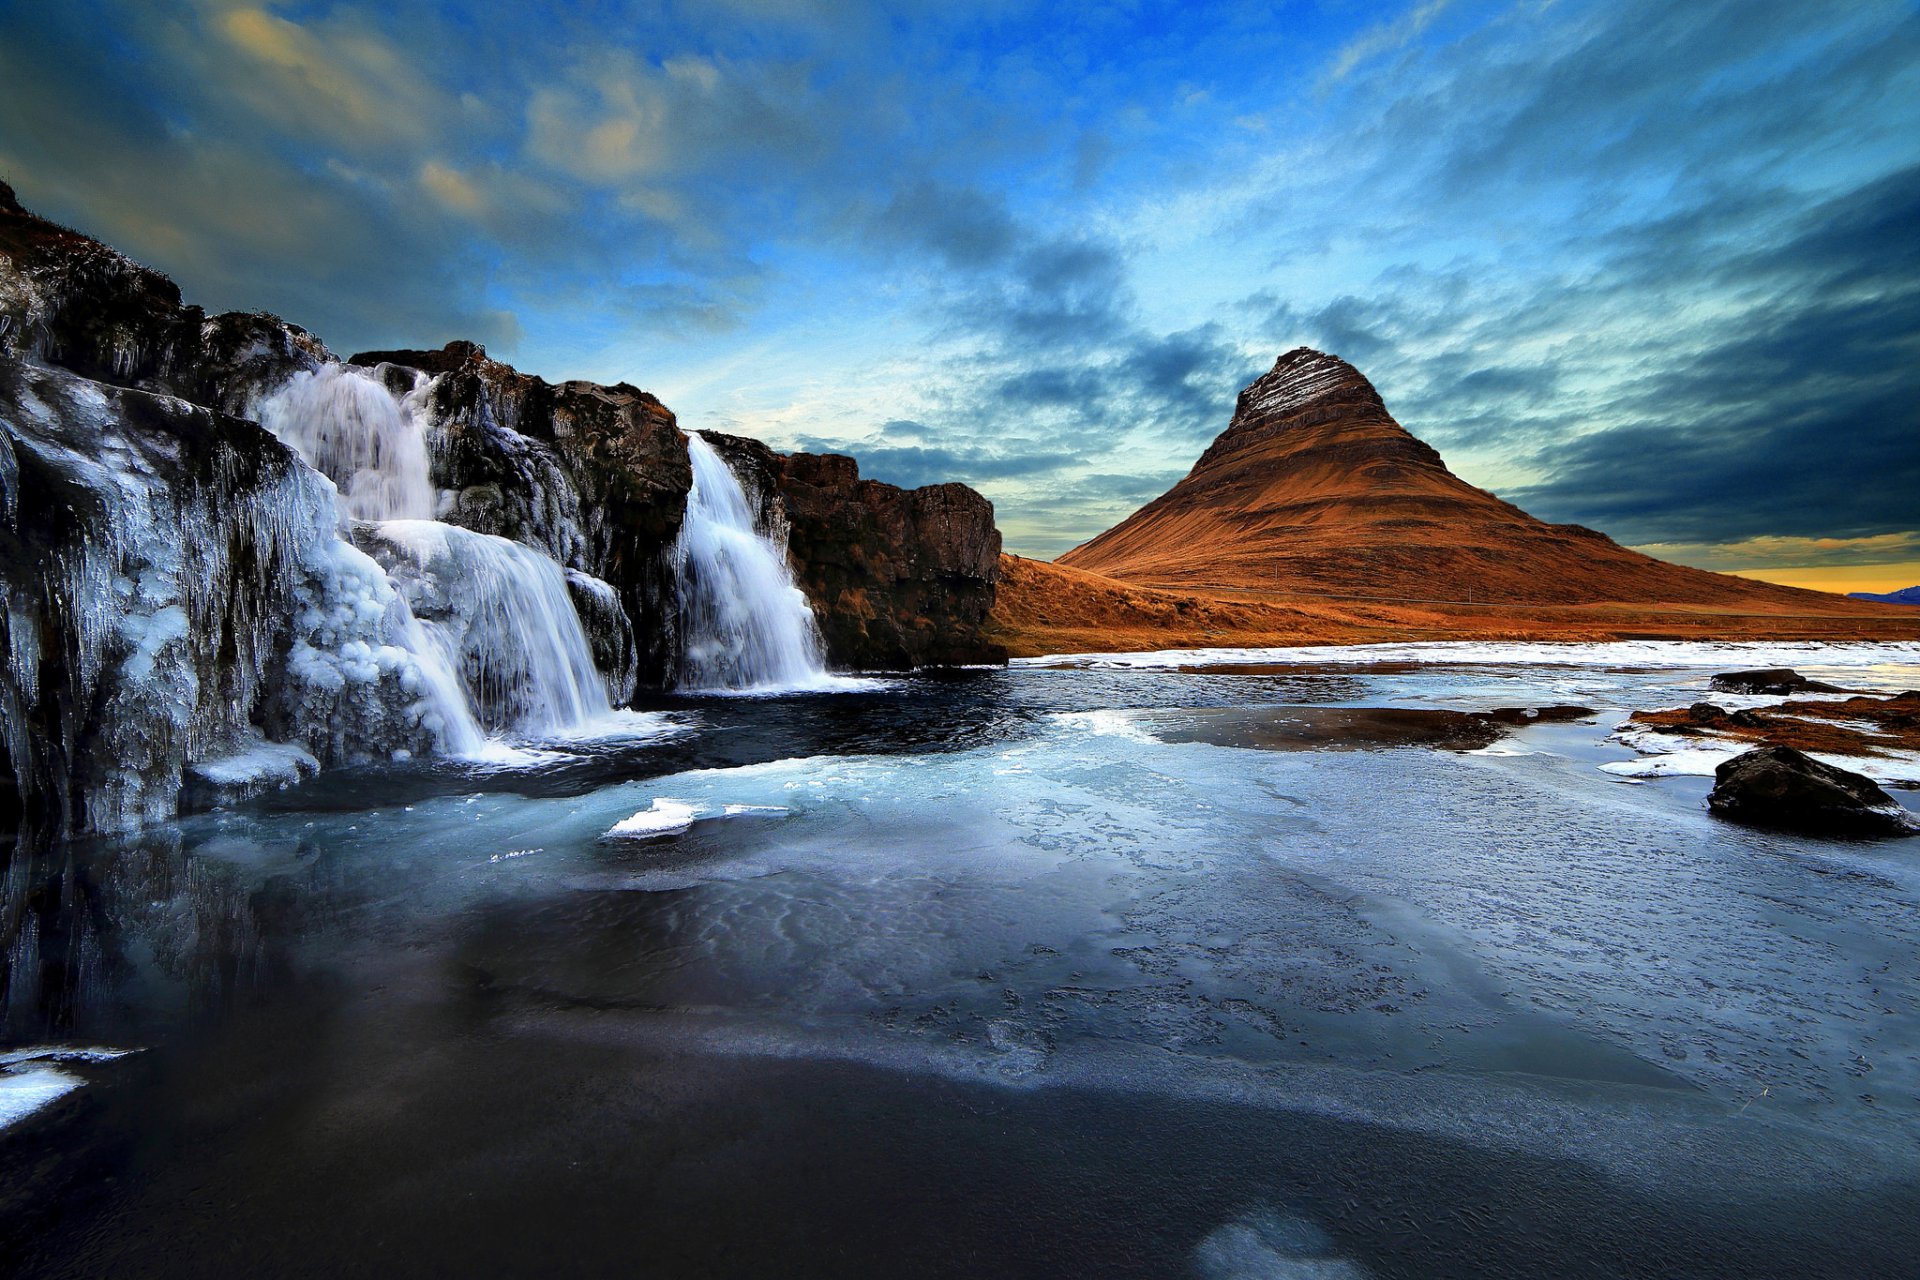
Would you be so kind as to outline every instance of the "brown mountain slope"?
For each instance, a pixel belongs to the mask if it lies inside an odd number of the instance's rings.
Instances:
[[[1140,585],[1202,593],[1306,594],[1418,604],[1590,605],[1603,602],[1865,615],[1885,610],[1855,608],[1855,601],[1674,565],[1628,550],[1592,529],[1546,523],[1451,474],[1437,452],[1396,423],[1369,381],[1343,359],[1301,347],[1289,352],[1241,393],[1233,420],[1183,480],[1125,521],[1059,558],[1059,564]]]

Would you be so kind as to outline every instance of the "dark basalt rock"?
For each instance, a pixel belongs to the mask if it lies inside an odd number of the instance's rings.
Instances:
[[[1871,779],[1824,763],[1788,746],[1770,745],[1756,748],[1718,766],[1707,807],[1716,815],[1736,822],[1824,835],[1879,837],[1920,836],[1920,820],[1907,812]]]
[[[1812,692],[1831,693],[1845,691],[1837,687],[1809,679],[1790,668],[1770,668],[1738,671],[1719,674],[1711,677],[1710,686],[1715,691],[1765,695],[1788,695]]]
[[[1751,710],[1745,709],[1730,711],[1712,702],[1700,702],[1688,706],[1687,715],[1691,724],[1711,728],[1725,728],[1729,726],[1753,728],[1763,728],[1766,722]]]
[[[168,395],[225,413],[247,417],[258,397],[296,371],[314,369],[333,360],[323,343],[305,330],[266,313],[207,314],[202,308],[184,304],[174,281],[95,240],[26,212],[9,196],[0,200],[0,356],[41,360],[102,383]]]

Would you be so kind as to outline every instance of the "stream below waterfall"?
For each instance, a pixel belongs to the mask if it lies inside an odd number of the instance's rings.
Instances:
[[[30,1276],[201,1275],[210,1257],[251,1274],[583,1274],[685,1276],[1905,1276],[1920,1270],[1920,878],[1912,842],[1840,843],[1747,830],[1707,816],[1704,779],[1626,780],[1599,767],[1633,755],[1608,734],[1628,710],[1697,701],[1710,671],[1780,662],[1852,688],[1920,685],[1920,653],[1841,648],[1783,653],[1645,646],[1502,654],[1333,650],[1252,666],[1202,652],[1156,667],[1032,664],[776,698],[658,695],[638,705],[646,731],[575,736],[515,765],[430,758],[332,770],[297,789],[126,836],[11,853],[0,886],[34,906],[10,947],[0,1079],[0,1272]],[[1332,740],[1293,750],[1249,749],[1207,730],[1224,710],[1300,717],[1324,708],[1487,709],[1592,706],[1586,719],[1530,725],[1474,752]]]

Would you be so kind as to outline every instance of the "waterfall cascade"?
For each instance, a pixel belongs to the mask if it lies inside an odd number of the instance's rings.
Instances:
[[[686,436],[693,477],[684,523],[674,551],[679,590],[681,658],[678,687],[692,691],[770,691],[826,687],[833,682],[825,670],[824,647],[818,624],[787,563],[785,546],[757,530],[754,511],[740,482],[723,459],[696,432]]]
[[[509,540],[432,520],[437,496],[431,480],[426,436],[412,405],[396,397],[375,377],[355,367],[337,365],[297,375],[260,405],[259,420],[336,483],[345,514],[356,521],[356,540],[382,564],[400,595],[398,641],[418,662],[425,694],[441,713],[443,746],[452,755],[484,754],[489,732],[534,738],[564,733],[611,711],[607,685],[597,670],[562,567],[540,552]]]
[[[597,670],[562,569],[549,556],[510,540],[430,520],[387,520],[370,526],[367,536],[412,610],[432,649],[451,670],[460,672],[473,712],[486,730],[533,738],[558,735],[611,713],[607,684]]]
[[[425,436],[413,414],[380,383],[349,366],[332,365],[311,373],[298,373],[259,405],[258,420],[317,470],[334,480],[348,515],[355,520],[433,519],[435,500]]]

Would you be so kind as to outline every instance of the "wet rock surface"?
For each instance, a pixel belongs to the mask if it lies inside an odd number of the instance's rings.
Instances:
[[[1766,668],[1723,673],[1713,676],[1708,684],[1715,691],[1764,695],[1788,695],[1813,692],[1829,693],[1844,692],[1836,686],[1812,680],[1789,668]]]
[[[1773,745],[1754,749],[1718,766],[1714,786],[1707,803],[1710,810],[1723,818],[1748,824],[1825,835],[1857,837],[1900,837],[1920,835],[1920,820],[1909,814],[1870,778],[1818,761],[1789,746]]]
[[[1473,750],[1489,745],[1503,736],[1501,727],[1468,712],[1405,708],[1284,707],[1244,711],[1228,709],[1193,713],[1190,722],[1154,728],[1155,736],[1166,742],[1203,742],[1215,745],[1275,751],[1336,750],[1370,750],[1399,747],[1422,747],[1446,750]]]

